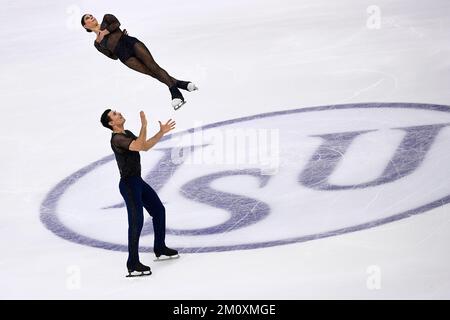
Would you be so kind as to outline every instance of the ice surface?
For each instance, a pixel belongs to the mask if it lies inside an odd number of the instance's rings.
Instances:
[[[411,298],[449,298],[450,286],[449,224],[450,164],[450,114],[447,108],[430,105],[450,105],[450,26],[448,1],[377,1],[381,21],[378,29],[369,23],[374,10],[360,1],[188,1],[139,1],[131,8],[122,1],[23,1],[3,2],[0,15],[2,38],[0,85],[4,125],[0,163],[1,224],[0,298],[129,299],[267,299],[334,298],[380,299]],[[99,116],[106,107],[120,110],[127,119],[127,128],[138,133],[140,109],[147,112],[149,135],[159,129],[157,120],[176,119],[176,134],[142,156],[143,173],[157,190],[167,209],[168,244],[180,249],[182,257],[174,261],[153,264],[151,223],[148,217],[141,241],[141,261],[152,266],[153,276],[141,279],[125,279],[127,217],[118,188],[118,169],[110,157],[109,134],[99,123]],[[169,91],[163,85],[99,54],[92,45],[93,35],[83,31],[78,21],[85,11],[100,17],[105,13],[114,13],[131,35],[143,40],[161,66],[178,78],[194,81],[201,90],[184,94],[188,103],[175,113],[170,107]],[[226,135],[239,131],[261,134],[270,141],[271,132],[279,152],[274,171],[264,175],[264,164],[214,162],[234,155],[224,145],[230,141]],[[158,166],[168,149],[197,143],[211,145],[194,149],[171,175]],[[292,111],[207,127],[212,123],[283,110]],[[380,289],[371,288],[373,266],[380,271]],[[258,144],[245,145],[250,156],[258,153]],[[191,133],[187,129],[206,126],[204,130]]]

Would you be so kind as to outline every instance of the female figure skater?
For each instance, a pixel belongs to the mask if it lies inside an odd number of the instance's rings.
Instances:
[[[179,89],[193,91],[199,89],[191,82],[178,80],[172,77],[156,63],[148,49],[142,42],[135,38],[128,35],[126,30],[121,30],[119,21],[113,14],[105,14],[100,25],[96,18],[90,14],[84,14],[80,22],[87,32],[94,32],[97,36],[94,45],[99,51],[108,57],[115,60],[119,59],[123,63],[130,68],[136,71],[149,75],[167,85],[170,91],[172,98],[172,106],[176,110],[186,103]]]

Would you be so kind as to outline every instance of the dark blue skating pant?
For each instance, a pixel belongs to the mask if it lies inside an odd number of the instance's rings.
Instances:
[[[129,254],[127,263],[127,267],[133,267],[139,260],[139,255],[138,251],[140,234],[143,227],[143,206],[152,217],[154,232],[154,249],[160,249],[165,246],[165,208],[155,191],[140,177],[127,177],[120,180],[119,186],[121,194],[125,201],[128,213],[128,248]]]

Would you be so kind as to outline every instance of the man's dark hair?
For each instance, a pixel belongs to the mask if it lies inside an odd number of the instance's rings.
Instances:
[[[85,23],[84,19],[87,14],[84,14],[81,19],[81,24],[84,28],[85,25]],[[92,30],[86,28],[84,29],[88,32],[92,32]]]
[[[109,116],[108,115],[111,110],[112,109],[106,109],[102,114],[100,120],[100,121],[104,127],[109,128],[107,129],[113,130],[113,129],[109,123],[111,120]]]

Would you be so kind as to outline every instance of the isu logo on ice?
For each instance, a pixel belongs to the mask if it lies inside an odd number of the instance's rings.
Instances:
[[[415,215],[446,204],[450,201],[450,107],[437,105],[388,103],[382,104],[354,104],[306,108],[268,113],[206,125],[169,136],[154,150],[142,156],[143,177],[153,186],[165,204],[167,212],[167,235],[172,245],[184,252],[202,252],[257,248],[313,240],[371,228]],[[117,186],[119,179],[114,158],[110,155],[86,166],[60,182],[50,191],[41,206],[41,220],[47,228],[62,238],[81,244],[105,249],[126,251],[127,217]],[[150,251],[152,227],[151,218],[147,214],[141,242],[141,251]]]

